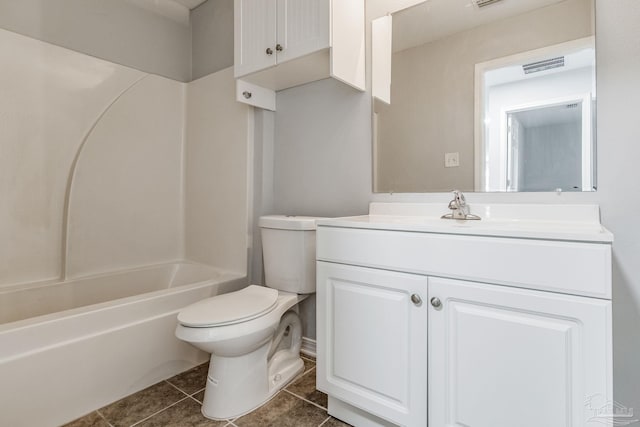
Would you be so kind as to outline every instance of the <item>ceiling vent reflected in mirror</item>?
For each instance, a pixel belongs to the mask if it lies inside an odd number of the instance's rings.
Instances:
[[[540,61],[529,63],[522,66],[525,74],[529,74],[543,71],[556,68],[564,67],[565,63],[565,59],[563,55],[562,57],[557,57]]]
[[[473,2],[478,8],[482,8],[502,1],[503,0],[473,0]]]

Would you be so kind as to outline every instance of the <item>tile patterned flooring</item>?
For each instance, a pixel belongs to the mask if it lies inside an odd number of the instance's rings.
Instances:
[[[264,405],[250,413],[238,418],[224,421],[215,421],[205,418],[200,411],[208,368],[208,362],[122,399],[68,424],[63,427],[247,427],[344,427],[349,425],[327,415],[327,396],[315,389],[315,360],[302,355],[305,366],[303,374],[281,391],[272,399]]]

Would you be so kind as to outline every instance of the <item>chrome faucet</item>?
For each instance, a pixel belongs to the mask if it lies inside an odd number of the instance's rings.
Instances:
[[[453,190],[453,199],[449,202],[448,207],[451,211],[451,213],[443,215],[441,218],[446,219],[469,220],[478,220],[482,219],[478,216],[470,213],[470,209],[462,192],[458,190]]]

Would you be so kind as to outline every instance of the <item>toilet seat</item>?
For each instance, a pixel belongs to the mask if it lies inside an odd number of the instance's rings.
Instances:
[[[248,321],[260,317],[273,310],[277,306],[278,293],[276,289],[255,285],[251,285],[241,290],[208,298],[191,305],[182,310],[178,315],[178,322],[184,326],[198,328],[202,328],[231,325]]]

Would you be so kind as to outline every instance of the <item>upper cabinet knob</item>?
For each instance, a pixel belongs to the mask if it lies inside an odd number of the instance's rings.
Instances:
[[[276,50],[279,52],[282,52],[283,50],[283,46],[281,44],[277,44],[276,46]]]
[[[273,50],[271,48],[267,48],[265,52],[266,52],[266,54],[270,56],[271,55],[273,54]]]
[[[442,303],[440,299],[436,297],[432,297],[430,301],[432,306],[435,308],[440,308],[442,305]]]

